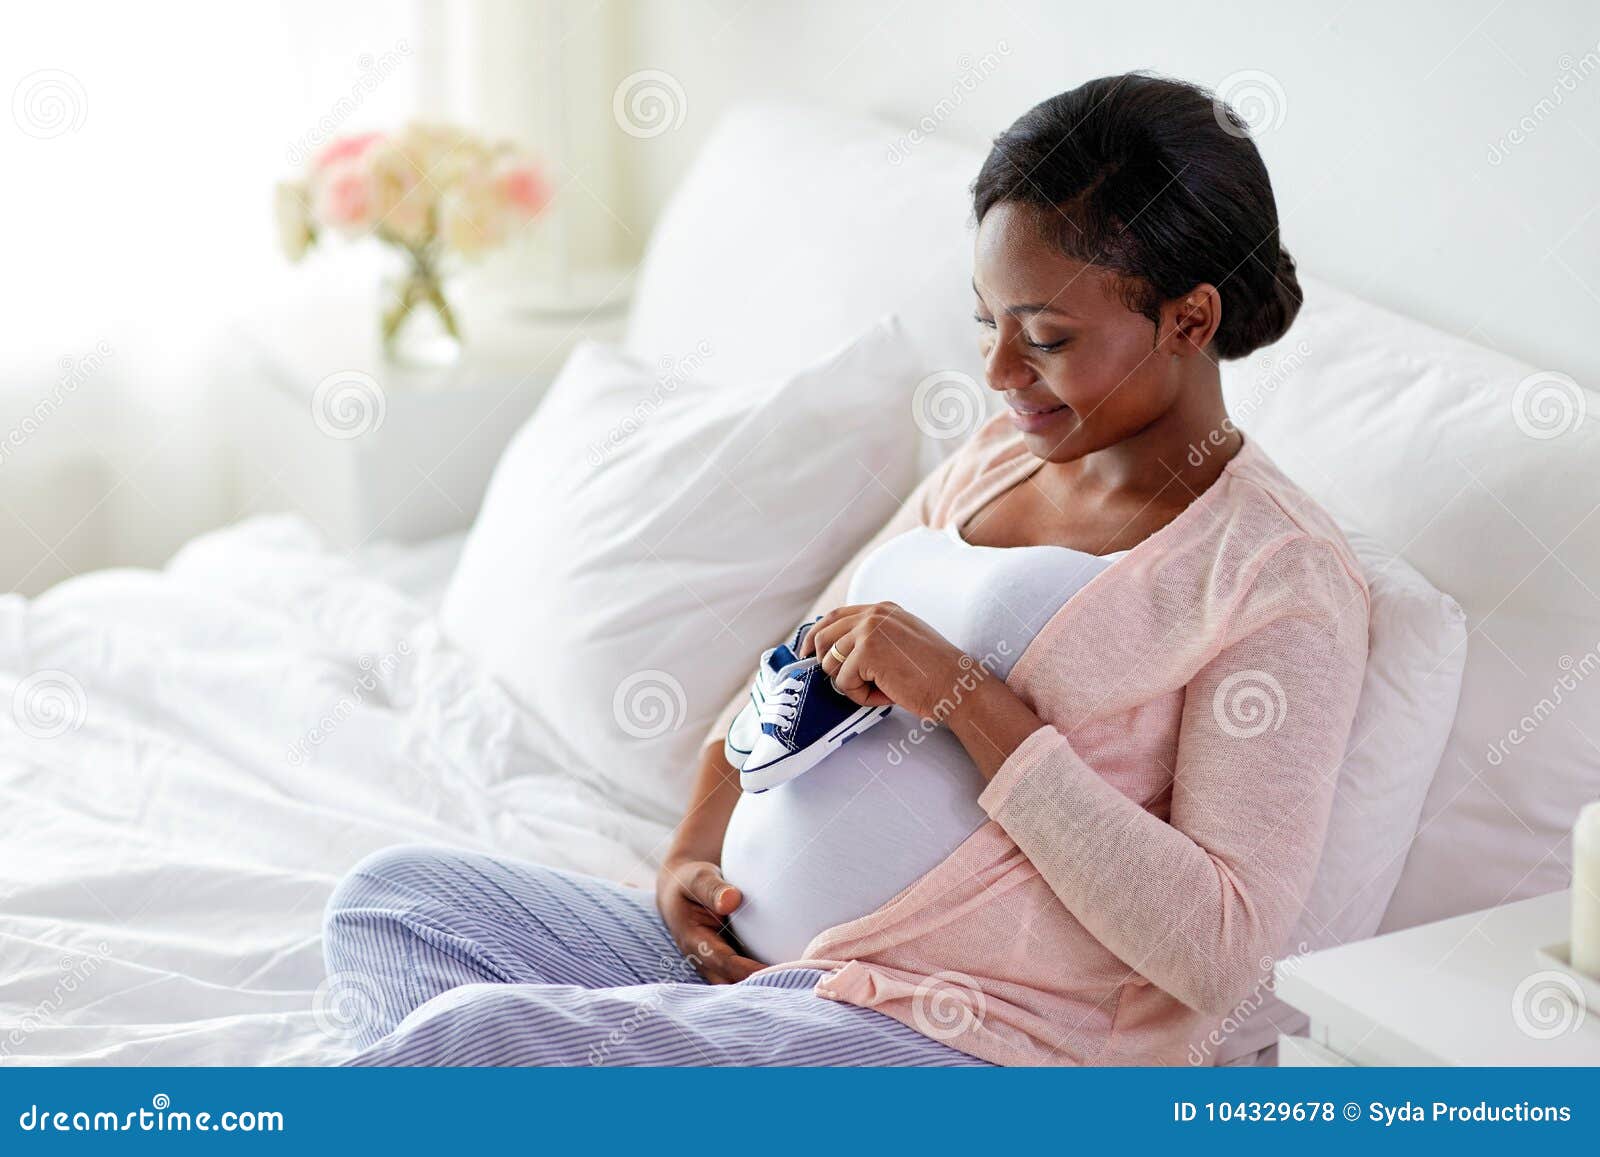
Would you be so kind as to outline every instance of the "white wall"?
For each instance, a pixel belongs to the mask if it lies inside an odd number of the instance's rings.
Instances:
[[[1306,270],[1390,308],[1600,387],[1600,114],[1600,5],[1582,0],[1542,0],[1512,5],[1489,0],[1332,0],[1319,4],[1145,2],[1112,6],[1043,0],[905,2],[852,0],[778,4],[729,0],[631,0],[623,5],[624,70],[664,70],[682,89],[683,124],[627,148],[619,212],[641,238],[720,109],[739,97],[777,95],[877,113],[911,127],[926,118],[936,136],[983,142],[1039,99],[1095,76],[1143,67],[1216,86],[1243,70],[1258,70],[1276,123],[1257,136],[1275,183],[1286,245]]]

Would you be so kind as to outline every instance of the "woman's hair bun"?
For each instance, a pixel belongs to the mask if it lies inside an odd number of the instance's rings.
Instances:
[[[1243,357],[1282,338],[1293,323],[1303,303],[1303,292],[1298,280],[1296,264],[1292,256],[1280,246],[1276,268],[1270,282],[1266,283],[1264,295],[1250,316],[1237,319],[1237,325],[1230,325],[1225,306],[1223,322],[1214,338],[1218,358],[1226,359]]]

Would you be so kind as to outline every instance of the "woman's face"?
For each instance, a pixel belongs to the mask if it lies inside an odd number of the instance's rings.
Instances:
[[[1072,461],[1128,438],[1163,415],[1176,399],[1180,381],[1170,357],[1157,348],[1155,322],[1129,308],[1116,296],[1114,276],[1102,267],[1083,264],[1060,253],[1040,229],[1041,214],[1054,211],[1023,204],[1001,203],[990,209],[980,224],[975,245],[974,290],[988,385],[1005,395],[1010,417],[1034,455],[1056,462]]]

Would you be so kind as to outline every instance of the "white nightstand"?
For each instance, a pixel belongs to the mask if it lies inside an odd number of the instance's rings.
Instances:
[[[1569,893],[1563,891],[1277,962],[1275,994],[1311,1018],[1307,1037],[1279,1036],[1279,1065],[1510,1065],[1567,1066],[1600,1065],[1600,1009],[1567,998],[1576,985],[1562,982],[1535,954],[1537,948],[1567,940]]]
[[[378,539],[417,541],[469,527],[477,512],[492,470],[509,439],[534,409],[573,346],[584,337],[616,342],[622,334],[624,315],[617,307],[591,317],[527,318],[465,298],[454,302],[467,338],[460,361],[445,369],[405,368],[385,361],[378,342],[376,294],[367,281],[352,286],[350,275],[336,279],[325,273],[296,282],[297,291],[240,325],[235,349],[242,354],[237,375],[225,385],[234,449],[235,515],[294,509],[309,518],[337,545],[350,548]]]

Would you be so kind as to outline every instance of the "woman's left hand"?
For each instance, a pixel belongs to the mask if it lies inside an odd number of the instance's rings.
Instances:
[[[941,705],[960,693],[956,683],[979,667],[976,663],[923,621],[892,602],[841,606],[827,613],[805,636],[799,652],[800,658],[815,653],[838,691],[856,703],[868,706],[894,704],[924,719],[936,719]]]

